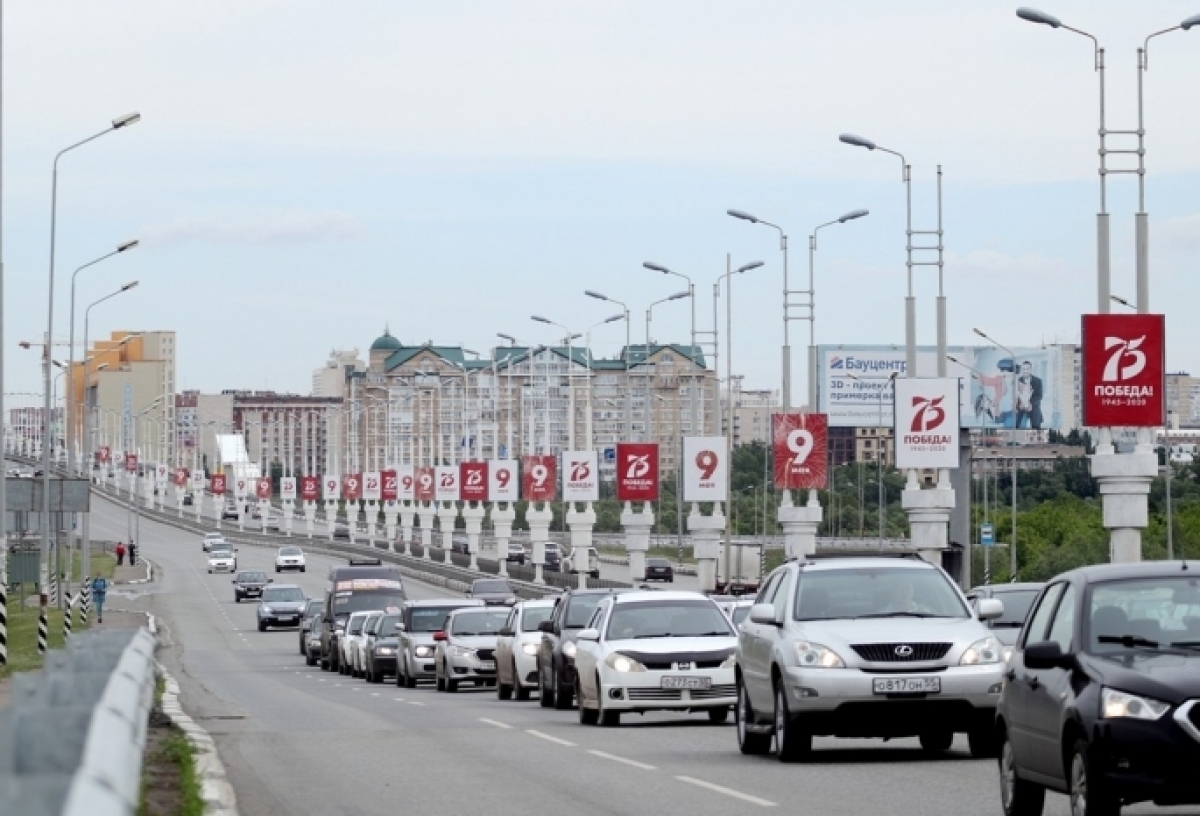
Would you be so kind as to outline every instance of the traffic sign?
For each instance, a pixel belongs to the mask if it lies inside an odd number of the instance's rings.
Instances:
[[[980,536],[981,546],[990,547],[994,545],[994,529],[992,523],[982,523],[980,530]]]

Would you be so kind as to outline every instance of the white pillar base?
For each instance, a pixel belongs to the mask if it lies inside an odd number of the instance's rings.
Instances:
[[[316,502],[306,500],[303,504],[303,510],[305,518],[307,538],[312,539],[315,527],[316,510],[317,510]]]
[[[593,532],[596,516],[592,502],[586,502],[582,511],[577,511],[575,502],[570,502],[564,519],[570,527],[570,539],[572,550],[572,568],[577,572],[579,588],[584,589],[588,586],[587,581],[589,574],[589,557],[593,544]]]
[[[327,531],[327,535],[330,541],[334,541],[337,515],[337,500],[325,500],[325,509],[324,514]]]
[[[717,577],[717,564],[721,554],[722,537],[726,524],[722,502],[715,502],[713,506],[712,514],[707,516],[700,514],[699,503],[692,503],[691,510],[687,519],[687,527],[692,538],[694,553],[698,563],[699,591],[704,592],[715,592]]]
[[[816,554],[816,541],[818,528],[823,519],[823,509],[820,505],[816,490],[810,490],[806,504],[802,506],[793,504],[790,491],[785,490],[777,514],[777,519],[783,531],[786,556],[790,558],[806,558]]]
[[[403,501],[400,506],[400,534],[401,544],[400,551],[412,554],[411,544],[413,540],[413,528],[416,509],[413,502],[409,501]]]
[[[433,539],[433,526],[437,511],[436,507],[431,502],[425,502],[418,505],[417,512],[420,523],[420,539],[423,550],[423,557],[428,560],[432,560],[431,550]]]
[[[385,520],[385,536],[388,543],[388,549],[392,551],[400,551],[401,547],[397,543],[397,516],[399,512],[399,507],[396,501],[390,500],[385,502],[383,507]]]
[[[478,569],[478,558],[483,519],[487,513],[482,503],[465,502],[461,512],[463,517],[468,543],[470,562],[470,569],[474,570]]]
[[[500,575],[507,576],[507,560],[508,544],[512,534],[512,526],[515,520],[516,513],[512,503],[497,503],[492,504],[491,515]]]
[[[1097,482],[1102,501],[1102,523],[1110,533],[1110,558],[1113,563],[1134,563],[1142,560],[1141,531],[1148,526],[1148,496],[1151,484],[1158,473],[1158,457],[1150,443],[1148,429],[1139,429],[1137,446],[1132,454],[1116,454],[1107,429],[1102,429],[1101,440],[1091,458],[1091,472]]]
[[[940,566],[942,552],[949,547],[949,524],[951,512],[955,506],[955,493],[950,487],[948,470],[940,470],[937,487],[923,490],[917,482],[917,471],[910,470],[905,488],[902,494],[902,506],[909,517],[911,543],[922,558]]]
[[[452,502],[440,502],[437,511],[438,524],[441,537],[441,546],[444,551],[443,563],[452,564],[451,555],[455,524],[458,514],[457,506]]]
[[[553,513],[548,503],[542,502],[541,509],[536,509],[536,505],[532,503],[528,506],[525,516],[530,530],[530,537],[532,548],[532,559],[535,570],[534,584],[545,584],[544,574],[545,552],[545,544],[549,537],[549,528],[553,519]]]
[[[645,564],[646,554],[649,548],[649,539],[655,519],[651,503],[647,502],[643,503],[643,509],[640,513],[633,509],[631,502],[626,502],[620,518],[625,534],[625,543],[629,557],[629,563],[631,582],[635,585],[645,580]]]

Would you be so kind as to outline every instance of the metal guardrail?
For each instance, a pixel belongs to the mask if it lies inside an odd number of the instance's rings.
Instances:
[[[73,636],[65,649],[49,652],[43,670],[13,676],[10,705],[0,709],[0,813],[27,816],[132,816],[138,807],[147,724],[155,687],[154,638],[146,629],[128,630],[93,630]]]

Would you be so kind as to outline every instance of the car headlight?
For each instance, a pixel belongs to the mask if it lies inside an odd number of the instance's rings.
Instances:
[[[261,606],[261,611],[267,614],[273,614],[273,608],[265,604]]]
[[[960,660],[960,665],[979,665],[999,663],[1003,658],[1001,646],[995,638],[989,636],[973,643],[965,650]]]
[[[1012,654],[1013,650],[1013,646],[1004,646],[1002,651],[1003,655],[1003,661],[1007,664]]]
[[[562,647],[562,651],[565,656],[572,659],[575,657],[577,650],[577,646],[575,642],[571,641],[566,641]]]
[[[732,654],[728,657],[721,663],[719,668],[726,669],[735,668],[737,664],[736,654]]]
[[[376,648],[376,654],[382,656],[393,656],[396,651],[394,647],[384,646]]]
[[[414,653],[417,658],[428,658],[433,656],[434,652],[434,648],[427,645],[420,645],[415,648]]]
[[[539,644],[534,642],[524,642],[521,648],[523,653],[528,656],[536,656],[539,651]]]
[[[806,668],[824,668],[829,669],[844,668],[845,664],[841,657],[831,649],[821,644],[805,641],[797,641],[795,646],[797,661],[800,666]]]
[[[1153,721],[1162,717],[1172,707],[1168,703],[1151,698],[1135,695],[1105,687],[1102,691],[1102,716],[1107,719],[1122,718],[1128,718]]]
[[[466,658],[467,657],[474,657],[476,653],[475,649],[461,646],[450,646],[449,651],[452,657]]]
[[[645,672],[646,668],[643,664],[632,658],[622,654],[617,653],[613,653],[606,658],[605,663],[616,671],[624,673],[635,672]]]

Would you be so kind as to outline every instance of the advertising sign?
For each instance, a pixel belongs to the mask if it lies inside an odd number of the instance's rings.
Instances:
[[[193,490],[198,491],[203,490],[205,483],[205,476],[203,471],[198,469],[191,474],[191,486]]]
[[[234,481],[234,491],[236,498],[241,499],[245,496],[250,488],[248,480],[243,477],[237,477]]]
[[[300,492],[301,500],[306,502],[311,501],[317,501],[320,497],[321,490],[320,485],[321,479],[316,476],[304,476],[300,478]]]
[[[97,458],[99,462],[106,463],[110,461],[111,457],[111,448],[108,446],[101,446],[97,452]]]
[[[438,466],[435,473],[436,477],[435,499],[440,502],[446,501],[450,502],[459,500],[459,478],[458,468],[451,466]]]
[[[658,498],[659,486],[659,463],[657,443],[618,443],[616,458],[616,476],[617,498],[621,501],[653,501]]]
[[[271,498],[273,491],[272,479],[268,477],[260,477],[255,480],[255,494],[258,499],[265,501]]]
[[[335,474],[326,474],[322,480],[322,487],[323,499],[326,501],[335,501],[340,498],[341,482],[339,475]]]
[[[281,499],[288,501],[294,501],[297,497],[297,479],[294,477],[281,477],[280,482],[280,493]]]
[[[342,498],[347,501],[354,502],[362,499],[362,478],[361,474],[345,474],[342,479]]]
[[[417,500],[422,501],[433,501],[436,493],[435,486],[435,470],[431,467],[421,467],[416,469],[415,486],[415,495]]]
[[[1089,314],[1082,317],[1082,359],[1083,425],[1090,427],[1156,427],[1165,425],[1165,321],[1163,315],[1137,314]]]
[[[562,454],[563,501],[571,502],[579,501],[590,502],[599,501],[599,467],[597,453],[593,451],[567,451]]]
[[[397,472],[395,469],[387,469],[380,472],[381,484],[381,498],[385,501],[393,501],[397,500],[399,493],[399,488]]]
[[[554,456],[545,456],[534,455],[522,457],[522,497],[528,501],[554,501],[556,490],[556,461]]]
[[[476,501],[483,502],[488,500],[488,469],[487,462],[461,462],[459,472],[461,497],[463,501]]]
[[[211,478],[210,485],[211,493],[215,496],[220,496],[225,494],[227,490],[227,484],[226,475],[221,473],[214,473]]]
[[[362,479],[363,498],[368,501],[379,501],[382,497],[382,487],[381,474],[378,472],[363,472]]]
[[[412,465],[400,465],[397,469],[397,498],[401,500],[411,501],[416,499],[416,485],[415,472]]]
[[[155,481],[158,486],[165,486],[168,480],[169,470],[167,465],[160,463],[155,466]]]
[[[793,490],[825,489],[827,485],[828,465],[828,419],[825,414],[811,413],[772,414],[772,431],[775,486],[780,489]]]
[[[726,437],[685,437],[683,441],[683,497],[685,501],[693,502],[726,501],[729,484],[728,479],[728,465],[726,452],[727,442]]]
[[[138,455],[135,453],[127,453],[124,458],[125,470],[129,473],[137,473]]]
[[[188,472],[186,468],[175,468],[173,475],[173,484],[177,487],[181,488],[187,485],[188,479]]]
[[[956,468],[959,464],[959,379],[904,378],[895,380],[895,455],[897,468]]]
[[[519,498],[518,464],[516,460],[501,459],[490,462],[488,471],[490,500],[494,502],[516,502]]]

